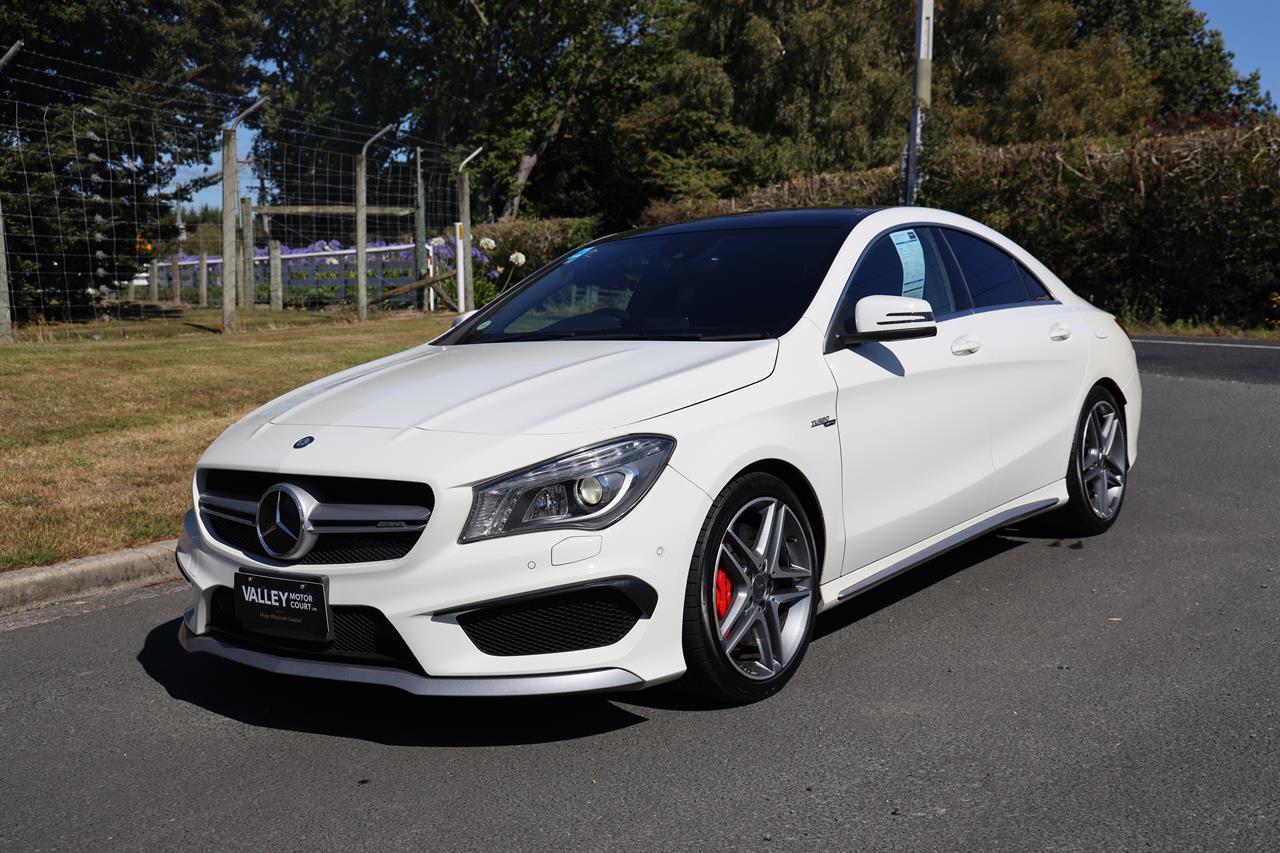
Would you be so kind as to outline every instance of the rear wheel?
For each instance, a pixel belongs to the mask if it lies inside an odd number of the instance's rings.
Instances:
[[[1069,503],[1052,516],[1063,535],[1095,535],[1107,531],[1119,516],[1124,501],[1128,474],[1127,437],[1122,407],[1106,388],[1096,385],[1087,397],[1078,420],[1066,481],[1069,495]]]
[[[686,684],[716,701],[743,703],[761,700],[778,691],[797,669],[811,639],[816,607],[816,551],[811,524],[796,495],[784,482],[766,473],[751,473],[738,478],[725,489],[710,510],[691,563],[685,606],[684,647],[689,671]]]

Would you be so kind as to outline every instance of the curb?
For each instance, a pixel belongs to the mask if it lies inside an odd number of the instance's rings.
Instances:
[[[73,560],[61,563],[0,573],[0,614],[12,613],[69,598],[121,588],[142,586],[157,582],[180,579],[174,556],[177,540],[171,539],[136,548]]]

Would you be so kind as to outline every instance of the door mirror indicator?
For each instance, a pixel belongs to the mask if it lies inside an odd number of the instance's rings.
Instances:
[[[932,308],[928,301],[916,298],[884,295],[874,295],[861,298],[856,304],[853,317],[846,321],[846,329],[837,335],[837,343],[843,347],[871,341],[886,341],[937,336],[937,327]]]

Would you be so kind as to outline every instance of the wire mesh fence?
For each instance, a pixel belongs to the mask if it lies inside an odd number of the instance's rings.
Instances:
[[[27,50],[7,64],[0,79],[0,277],[0,324],[143,317],[172,313],[174,306],[221,306],[224,284],[241,281],[233,303],[240,311],[262,306],[318,309],[357,302],[358,290],[376,307],[400,305],[432,306],[435,293],[423,287],[379,298],[454,266],[455,157],[442,145],[391,129],[371,141],[381,129],[341,118],[318,117],[265,103],[239,131],[224,129],[253,100],[203,90],[188,84],[149,80]],[[368,284],[360,275],[362,256]]]

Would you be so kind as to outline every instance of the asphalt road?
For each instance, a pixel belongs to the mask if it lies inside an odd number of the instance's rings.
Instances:
[[[816,641],[795,681],[772,701],[737,709],[702,708],[669,689],[639,695],[495,702],[431,701],[387,690],[279,678],[180,650],[174,638],[184,595],[173,585],[94,599],[0,620],[0,849],[656,849],[1273,849],[1280,834],[1280,528],[1280,351],[1140,343],[1148,410],[1124,515],[1106,537],[1054,540],[1031,528],[988,536],[820,618]]]

